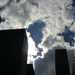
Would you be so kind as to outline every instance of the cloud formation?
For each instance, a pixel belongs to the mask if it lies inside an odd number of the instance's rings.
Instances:
[[[51,49],[49,49],[47,53],[43,55],[45,56],[42,58],[38,57],[34,63],[36,65],[35,70],[35,75],[39,75],[37,74],[42,75],[55,75],[56,74],[55,65],[55,49],[66,49],[66,48],[59,45],[56,46]],[[68,58],[70,70],[70,74],[72,72],[72,68],[73,56],[73,51],[74,47],[73,49],[68,49],[68,53],[67,51],[68,55]]]
[[[6,28],[7,29],[12,28],[10,29],[19,28],[24,28],[25,25],[27,21],[30,21],[30,17],[29,14],[31,10],[30,9],[30,4],[28,2],[24,2],[16,3],[16,0],[12,0],[14,1],[10,1],[10,4],[8,1],[8,6],[6,3],[5,7],[1,12],[2,18],[5,18],[5,22],[0,24],[5,27],[3,28],[5,29]]]
[[[3,29],[10,29],[21,28],[25,28],[29,29],[31,24],[33,25],[35,23],[39,20],[45,23],[45,26],[42,26],[42,31],[41,28],[40,29],[38,25],[39,30],[41,30],[42,36],[41,41],[42,39],[41,43],[38,43],[37,46],[40,50],[40,47],[43,51],[41,52],[42,56],[37,57],[34,61],[35,61],[34,64],[35,71],[36,75],[44,75],[49,74],[54,75],[55,72],[54,67],[54,49],[57,48],[66,48],[69,52],[68,51],[68,56],[70,55],[69,50],[73,51],[75,47],[75,43],[73,41],[74,46],[70,46],[70,43],[65,41],[63,36],[59,36],[58,34],[60,33],[61,34],[66,30],[65,27],[65,26],[69,27],[69,30],[73,32],[75,32],[75,21],[74,17],[75,17],[74,15],[75,11],[75,7],[72,7],[72,0],[62,0],[64,1],[60,0],[11,0],[13,1],[9,0],[5,1],[6,0],[0,0],[0,13],[2,17],[3,20],[5,20],[1,22],[0,26],[0,30]],[[72,64],[70,61],[70,73],[71,71]],[[36,39],[31,37],[36,45],[37,42],[33,40],[35,40]],[[38,31],[33,30],[33,33],[34,31],[36,35]],[[72,60],[72,58],[73,56],[69,58],[69,61]],[[30,31],[31,36],[33,35],[32,31],[31,33]],[[32,25],[32,29],[34,29],[33,27],[36,27]],[[73,39],[75,38],[73,35]],[[39,72],[40,67],[41,69]],[[34,57],[31,58],[34,59]],[[51,65],[51,66],[49,65],[50,63]],[[71,53],[73,54],[73,52]],[[39,34],[38,35],[39,37]],[[45,64],[47,65],[44,65]]]

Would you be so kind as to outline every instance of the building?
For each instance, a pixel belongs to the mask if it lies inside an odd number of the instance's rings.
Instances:
[[[27,64],[27,66],[26,75],[34,75],[34,71],[33,66],[32,64]]]
[[[74,49],[73,61],[72,73],[72,75],[75,75],[75,51]]]
[[[10,30],[1,30],[0,33],[0,75],[26,75],[26,71],[27,57],[27,47],[28,43],[27,45],[27,39],[25,29],[14,29]]]
[[[1,14],[0,16],[0,24],[1,22]]]
[[[66,49],[56,49],[55,52],[55,65],[56,75],[70,75],[69,65],[68,60],[67,52]]]

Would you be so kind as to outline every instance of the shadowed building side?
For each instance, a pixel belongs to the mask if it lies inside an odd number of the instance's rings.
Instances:
[[[0,24],[1,22],[1,14],[0,16]]]
[[[70,75],[69,65],[68,60],[67,52],[66,49],[56,49],[55,52],[55,65],[56,75]]]
[[[25,29],[13,29],[11,30],[1,30],[0,33],[0,75],[26,75],[26,71],[27,57],[27,44],[28,46],[27,42],[27,38],[26,34]]]
[[[74,55],[73,60],[73,64],[72,71],[72,75],[75,75],[75,51],[74,49],[74,53],[73,57]]]
[[[33,64],[27,64],[27,66],[26,75],[36,75],[34,73]]]

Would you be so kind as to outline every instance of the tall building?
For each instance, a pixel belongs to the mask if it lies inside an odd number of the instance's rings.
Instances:
[[[27,66],[26,75],[36,75],[34,74],[33,65],[32,64],[27,64]]]
[[[1,30],[0,33],[0,75],[26,75],[26,71],[27,59],[27,39],[25,29],[13,29],[11,30]]]
[[[0,16],[0,24],[1,22],[1,14]]]
[[[72,73],[72,75],[75,75],[75,51],[74,49],[73,61]]]
[[[56,75],[70,75],[70,73],[69,66],[67,53],[66,49],[56,49],[55,52],[55,63]]]

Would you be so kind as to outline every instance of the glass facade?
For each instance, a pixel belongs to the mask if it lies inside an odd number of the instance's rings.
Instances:
[[[70,75],[69,65],[68,60],[67,53],[66,49],[56,49],[55,52],[55,63],[56,75]]]
[[[25,75],[26,66],[27,58],[27,39],[25,29],[14,29],[12,30],[1,30],[0,33],[0,75]]]

